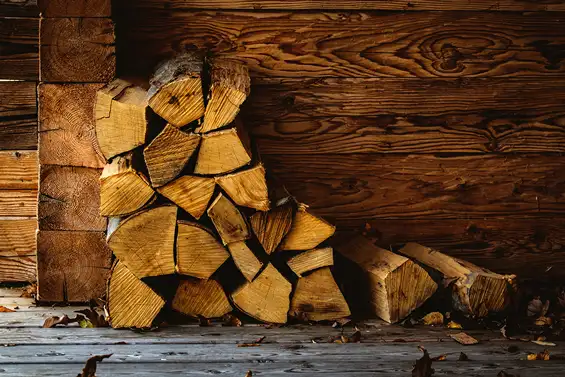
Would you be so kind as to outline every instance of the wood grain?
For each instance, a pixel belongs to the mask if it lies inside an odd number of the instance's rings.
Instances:
[[[25,256],[13,257],[0,258],[0,282],[32,282],[36,281],[36,255],[29,255]]]
[[[37,217],[37,190],[30,190],[28,189],[24,190],[19,189],[15,190],[0,190],[0,216],[9,217]]]
[[[37,0],[0,0],[0,13],[4,17],[39,17],[39,10],[37,4]]]
[[[0,219],[0,258],[13,257],[26,257],[35,256],[36,248],[36,239],[37,219],[5,220]],[[2,281],[1,276],[0,281]]]
[[[100,168],[104,167],[105,160],[98,146],[93,115],[96,91],[101,88],[102,84],[41,84],[38,89],[39,95],[39,140],[40,144],[39,157],[42,165],[56,165]]]
[[[16,150],[37,148],[37,116],[36,93],[36,84],[31,82],[0,82],[0,149],[9,149]]]
[[[38,0],[40,10],[43,17],[107,17],[111,16],[111,0],[75,0],[71,1],[65,0]]]
[[[114,27],[112,21],[107,18],[47,18],[41,20],[41,44],[40,79],[44,82],[108,82],[113,78],[115,71],[115,60]]]
[[[562,76],[565,72],[565,33],[559,13],[437,12],[416,12],[412,13],[384,12],[354,13],[289,12],[187,11],[152,11],[127,12],[122,21],[121,37],[118,41],[120,72],[147,74],[160,61],[189,49],[201,49],[245,63],[254,77],[420,77],[425,78],[474,76],[478,77],[552,75]]]
[[[4,18],[0,24],[0,79],[25,80],[38,80],[39,72],[39,19]],[[0,12],[2,8],[0,3]]]
[[[37,190],[38,186],[38,165],[37,152],[33,151],[0,151],[0,190],[22,189]]]

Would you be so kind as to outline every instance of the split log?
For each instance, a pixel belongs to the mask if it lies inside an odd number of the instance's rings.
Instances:
[[[211,70],[211,83],[208,101],[205,112],[204,119],[202,126],[197,129],[197,132],[204,133],[212,131],[230,124],[236,117],[239,112],[241,106],[250,93],[250,79],[247,67],[239,62],[223,59],[215,59],[210,62]]]
[[[334,263],[333,254],[333,250],[330,246],[326,248],[313,249],[300,254],[290,259],[287,263],[293,272],[300,277],[307,272],[324,267],[332,266]]]
[[[162,64],[157,70],[150,83],[151,85],[147,95],[149,99],[148,102],[153,111],[175,127],[182,127],[202,117],[205,111],[201,77],[203,66],[203,61],[201,57],[196,54],[187,53],[178,56]]]
[[[198,220],[205,213],[214,192],[215,182],[213,178],[208,178],[193,176],[181,176],[175,180],[157,189],[158,192],[173,202]]]
[[[290,306],[289,315],[302,320],[313,321],[328,321],[335,320],[349,316],[351,314],[349,307],[334,278],[329,268],[330,267],[326,267],[313,272],[307,276],[302,277],[298,280]]]
[[[177,210],[176,206],[163,206],[143,211],[122,222],[109,239],[108,243],[117,258],[138,278],[171,274],[175,273],[174,250]]]
[[[266,178],[266,173],[265,169],[261,164],[250,169],[216,178],[218,184],[237,205],[256,209],[260,211],[268,211],[270,206],[269,195]]]
[[[220,193],[207,210],[208,215],[212,221],[222,240],[225,246],[233,242],[242,241],[248,239],[250,236],[247,223],[241,212],[237,208],[230,200]]]
[[[424,269],[406,257],[395,254],[387,250],[379,248],[363,236],[356,236],[344,242],[335,244],[335,249],[347,258],[358,264],[367,274],[371,300],[370,304],[375,314],[385,321],[392,323],[400,321],[425,302],[437,289],[437,285]]]
[[[179,312],[194,317],[215,318],[219,318],[233,310],[221,285],[216,280],[209,280],[191,279],[189,280],[183,280],[178,287],[172,302],[172,308]]]
[[[251,282],[245,284],[234,292],[231,296],[233,303],[238,309],[252,317],[268,323],[286,323],[290,304],[289,298],[292,288],[290,284],[273,265],[268,264],[262,272]]]
[[[108,308],[111,326],[115,328],[148,328],[152,326],[153,322],[165,304],[164,300],[147,285],[140,280],[122,263],[118,262],[114,267],[108,285]]]
[[[281,250],[307,250],[315,248],[321,243],[330,237],[335,233],[335,227],[324,220],[311,214],[307,210],[307,206],[300,204],[298,209],[294,216],[291,228],[279,248]]]
[[[200,142],[200,136],[195,134],[188,134],[168,124],[158,136],[145,148],[143,153],[150,177],[152,185],[155,187],[163,186],[178,176],[181,172],[197,148]]]
[[[261,269],[263,264],[256,256],[252,250],[248,247],[245,241],[237,241],[239,242],[234,242],[227,245],[230,253],[237,267],[244,276],[248,281],[252,281]]]
[[[117,155],[131,150],[145,143],[147,128],[147,108],[146,91],[124,80],[116,79],[97,92],[95,109],[96,127],[96,133],[100,149],[107,160]]]
[[[514,275],[501,275],[462,260],[454,258],[433,249],[414,243],[409,243],[400,250],[401,253],[413,259],[442,273],[446,281],[454,280],[453,285],[453,300],[454,308],[468,314],[480,317],[486,316],[490,312],[500,312],[508,306],[511,297],[512,281],[516,279]]]
[[[196,163],[194,173],[202,175],[217,175],[231,172],[248,164],[251,162],[251,152],[245,145],[238,133],[236,127],[231,129],[214,132],[202,135],[202,140]]]
[[[105,167],[100,178],[100,212],[102,216],[123,216],[132,214],[151,202],[155,199],[155,193],[145,176],[135,170],[132,166],[132,154],[125,156],[119,156],[115,158],[109,163]]]
[[[179,221],[177,235],[177,264],[176,269],[178,273],[203,279],[207,279],[229,258],[229,254],[222,244],[215,238],[211,232],[199,224],[183,221]]]
[[[250,223],[253,230],[259,241],[268,255],[275,251],[277,247],[290,230],[292,225],[293,214],[294,210],[292,204],[287,204],[276,207],[268,212],[257,212],[250,217]]]

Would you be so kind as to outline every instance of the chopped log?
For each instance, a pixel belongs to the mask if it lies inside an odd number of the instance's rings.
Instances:
[[[293,213],[293,206],[289,204],[285,204],[275,208],[268,212],[257,212],[250,217],[250,223],[253,230],[259,241],[268,255],[275,251],[277,247],[290,230],[292,225]]]
[[[140,212],[124,221],[119,226],[110,237],[108,243],[117,258],[138,278],[171,274],[175,273],[174,250],[177,210],[176,206],[163,206]]]
[[[203,133],[212,131],[230,124],[236,117],[239,112],[241,106],[250,93],[250,79],[247,67],[239,62],[223,59],[215,59],[210,62],[211,70],[211,84],[204,119],[202,126],[198,128],[196,132]]]
[[[134,213],[155,199],[155,193],[145,176],[135,170],[132,166],[132,154],[124,156],[119,156],[115,158],[108,164],[105,167],[100,178],[100,212],[102,216],[124,216]]]
[[[114,267],[108,285],[108,308],[111,326],[115,328],[149,328],[165,304],[164,300],[147,285],[136,277],[123,263],[117,262]]]
[[[231,172],[250,163],[251,159],[251,153],[246,147],[240,138],[236,129],[232,129],[224,130],[202,135],[202,140],[195,167],[195,173],[202,175],[217,175]]]
[[[306,206],[301,204],[294,216],[291,228],[279,248],[281,250],[307,250],[315,248],[321,243],[333,235],[335,231],[335,227],[324,220],[309,213]]]
[[[298,280],[290,306],[289,315],[302,320],[313,321],[325,321],[336,320],[351,315],[349,307],[332,274],[328,266],[313,272],[307,276],[302,277]]]
[[[244,276],[248,281],[252,281],[261,269],[263,264],[256,256],[252,250],[248,247],[245,241],[237,241],[239,242],[234,242],[227,245],[230,253],[237,267]]]
[[[400,321],[425,302],[437,289],[437,285],[424,269],[407,258],[376,246],[363,236],[355,236],[335,245],[335,249],[347,258],[358,264],[367,274],[371,300],[370,304],[375,314],[385,321],[392,323]]]
[[[454,280],[453,285],[453,303],[455,308],[465,313],[480,317],[486,316],[490,312],[500,312],[508,306],[511,297],[511,284],[515,275],[501,275],[462,260],[449,256],[438,251],[415,243],[409,243],[400,250],[401,253],[413,259],[442,273],[446,281]]]
[[[330,246],[326,248],[313,249],[300,254],[290,259],[287,263],[293,272],[300,277],[306,272],[307,272],[324,267],[332,266],[334,264],[333,255],[333,250]]]
[[[188,134],[168,124],[160,134],[145,148],[143,153],[150,177],[152,185],[155,187],[163,186],[178,176],[181,172],[197,148],[200,142],[200,136],[195,134]]]
[[[266,178],[266,173],[265,169],[261,164],[250,169],[216,178],[218,184],[237,205],[256,209],[260,211],[268,211],[270,206],[269,195]]]
[[[207,279],[229,258],[229,254],[222,244],[215,238],[211,232],[199,224],[183,221],[178,221],[177,247],[177,262],[176,269],[178,273],[203,279]]]
[[[147,128],[147,103],[145,90],[121,79],[116,79],[98,91],[96,97],[95,113],[96,125],[96,133],[100,149],[107,160],[117,155],[131,150],[145,143]]]
[[[181,176],[175,180],[157,189],[158,192],[186,211],[196,219],[198,220],[205,212],[214,192],[215,182],[213,178],[208,178],[193,176]]]
[[[205,111],[201,77],[203,66],[203,61],[201,57],[196,54],[188,53],[178,56],[162,64],[157,70],[154,76],[150,82],[151,86],[148,92],[149,104],[153,111],[175,127],[182,127],[202,117]]]
[[[208,215],[212,221],[222,240],[225,246],[226,245],[233,242],[242,241],[248,239],[250,236],[246,220],[234,204],[226,197],[220,193],[207,210]]]
[[[194,317],[215,318],[219,318],[232,311],[233,309],[221,285],[216,280],[209,280],[192,279],[188,280],[183,280],[178,287],[172,302],[172,308],[181,313]]]
[[[292,289],[291,285],[272,264],[268,264],[262,272],[251,282],[245,284],[234,292],[231,296],[233,303],[238,309],[252,317],[268,323],[286,323],[290,302],[289,297]]]

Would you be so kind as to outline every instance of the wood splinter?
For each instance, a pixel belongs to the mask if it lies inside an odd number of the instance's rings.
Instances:
[[[212,178],[208,178],[193,176],[182,176],[161,187],[157,188],[157,191],[193,216],[197,221],[204,214],[213,195],[216,181]]]
[[[188,280],[183,280],[178,287],[172,302],[172,308],[177,311],[192,317],[219,318],[233,310],[221,285],[216,280],[209,280],[192,279]]]
[[[333,250],[330,246],[326,248],[313,249],[300,254],[290,259],[287,263],[293,272],[300,277],[307,272],[324,267],[332,266],[334,263],[333,254]]]
[[[261,165],[240,172],[219,177],[216,177],[216,181],[219,185],[237,205],[256,209],[260,211],[268,211],[270,206],[269,195],[266,178],[266,173],[265,168]]]
[[[232,202],[222,194],[220,193],[212,203],[207,211],[208,215],[212,221],[222,240],[225,246],[226,245],[234,242],[246,240],[250,237],[248,226],[246,221],[242,214]]]
[[[289,203],[274,208],[268,212],[257,212],[250,217],[250,224],[259,241],[267,254],[273,253],[277,248],[282,240],[291,229],[294,210],[292,205]]]

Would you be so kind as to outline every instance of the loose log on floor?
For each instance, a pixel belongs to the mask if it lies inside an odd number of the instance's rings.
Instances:
[[[248,281],[252,281],[261,269],[263,264],[256,256],[252,250],[248,247],[245,241],[237,241],[239,242],[234,242],[227,245],[230,253],[237,267],[244,276]]]
[[[96,133],[100,149],[107,160],[117,155],[131,150],[145,143],[147,128],[147,103],[145,90],[121,79],[116,79],[97,92],[95,109]]]
[[[231,294],[232,301],[237,308],[252,317],[265,322],[272,323],[286,323],[290,302],[289,297],[292,289],[291,285],[272,264],[268,264],[262,272],[251,282],[247,283]]]
[[[208,215],[212,221],[222,240],[225,245],[234,242],[246,240],[250,237],[248,226],[244,217],[234,204],[226,197],[220,193],[212,203],[207,211]]]
[[[251,151],[246,147],[235,128],[232,129],[224,130],[202,135],[202,140],[195,167],[195,173],[203,175],[217,175],[231,172],[250,163],[251,161]]]
[[[333,253],[333,249],[330,247],[325,248],[313,249],[300,254],[290,259],[287,263],[293,272],[300,277],[305,273],[319,268],[331,266],[334,264]]]
[[[281,250],[307,250],[315,248],[321,243],[333,235],[335,231],[335,227],[324,220],[309,213],[306,206],[300,204],[296,213],[295,213],[291,228],[279,248]]]
[[[217,129],[230,124],[236,117],[239,112],[241,106],[246,99],[250,92],[250,87],[251,83],[247,67],[239,62],[223,59],[215,59],[210,62],[211,70],[211,84],[208,101],[202,126],[197,129],[197,132],[204,133]]]
[[[446,281],[454,280],[453,285],[453,303],[455,308],[468,314],[480,317],[486,316],[490,312],[499,312],[505,309],[509,303],[514,275],[501,275],[462,260],[451,257],[436,250],[414,243],[410,243],[405,246],[399,252],[413,259],[442,273]]]
[[[259,165],[250,169],[216,178],[218,184],[237,205],[256,209],[260,211],[268,211],[270,206],[269,195],[267,184],[265,167]]]
[[[268,212],[257,212],[250,217],[250,224],[259,241],[268,255],[275,251],[277,247],[290,230],[291,229],[294,209],[292,204],[288,203],[274,208]]]
[[[165,304],[164,300],[147,285],[140,280],[122,263],[118,262],[114,267],[108,285],[108,308],[111,326],[115,328],[147,328],[152,326],[154,320]]]
[[[209,280],[191,279],[189,280],[183,280],[178,287],[172,302],[172,308],[181,313],[194,317],[215,318],[219,318],[233,310],[221,285],[216,280]]]
[[[330,268],[326,267],[313,272],[307,276],[299,278],[291,302],[289,313],[290,316],[301,320],[314,321],[329,321],[338,319],[349,316],[351,313],[348,305],[333,277]]]
[[[369,287],[372,311],[382,319],[390,323],[398,322],[424,303],[437,289],[437,285],[424,269],[407,258],[378,247],[363,236],[355,236],[341,242],[336,242],[335,249],[347,258],[359,265],[368,276]]]
[[[200,142],[200,136],[195,134],[188,134],[168,124],[164,129],[144,150],[145,161],[148,169],[152,185],[155,187],[163,186],[179,175],[197,148]]]
[[[181,176],[175,180],[157,189],[157,191],[193,216],[197,221],[205,213],[211,198],[214,192],[215,182],[214,178],[208,178],[193,176]]]
[[[174,250],[177,210],[176,206],[163,206],[143,211],[122,222],[109,239],[108,243],[117,258],[138,278],[171,274],[175,273]]]
[[[154,112],[166,120],[172,125],[176,127],[182,127],[202,117],[205,111],[201,77],[203,66],[203,59],[197,54],[186,53],[178,56],[162,64],[157,70],[151,81],[151,87],[148,92],[149,104]]]
[[[148,204],[155,198],[155,193],[146,177],[142,174],[136,171],[132,166],[132,154],[124,156],[119,156],[115,158],[109,163],[105,167],[100,178],[100,212],[102,216],[123,216],[131,214]]]
[[[178,273],[204,279],[208,278],[229,258],[229,254],[222,244],[215,238],[211,232],[199,224],[185,221],[179,221],[177,235],[177,264],[176,269]]]

